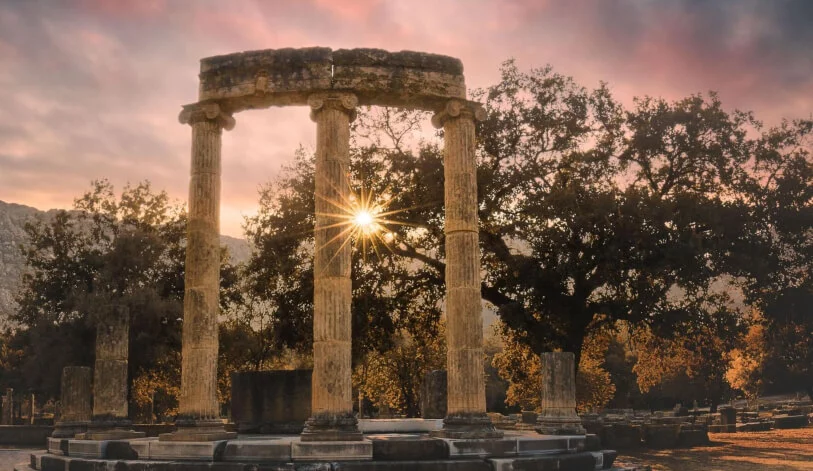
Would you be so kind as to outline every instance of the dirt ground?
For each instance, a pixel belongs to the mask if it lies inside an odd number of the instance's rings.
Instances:
[[[708,446],[688,449],[621,451],[617,463],[628,465],[650,465],[654,471],[743,471],[771,470],[784,471],[813,470],[813,426],[802,429],[776,430],[764,432],[725,434],[709,434],[712,444]]]

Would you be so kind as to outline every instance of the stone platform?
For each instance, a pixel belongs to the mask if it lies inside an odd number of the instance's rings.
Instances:
[[[426,434],[367,434],[361,442],[301,442],[298,435],[242,435],[236,439],[211,442],[163,442],[153,438],[101,441],[64,439],[48,439],[48,452],[32,454],[30,464],[14,468],[19,470],[64,471],[100,470],[104,469],[149,471],[170,470],[196,470],[244,471],[301,470],[317,471],[350,470],[482,470],[505,471],[517,469],[532,470],[590,471],[596,469],[611,469],[616,451],[596,449],[596,440],[587,440],[585,436],[547,436],[530,433],[506,433],[505,438],[477,440],[431,438]]]

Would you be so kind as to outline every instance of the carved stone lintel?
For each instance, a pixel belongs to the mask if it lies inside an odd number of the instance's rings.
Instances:
[[[476,102],[460,100],[449,100],[443,109],[435,113],[431,120],[434,127],[439,129],[442,128],[447,119],[459,117],[467,117],[479,121],[483,121],[486,117],[486,112],[482,105]]]
[[[202,121],[211,121],[216,123],[226,130],[230,130],[234,128],[235,124],[235,120],[232,115],[223,111],[218,103],[196,103],[189,105],[184,105],[182,110],[179,115],[178,119],[181,124],[193,124]]]
[[[350,117],[351,122],[356,118],[358,102],[358,98],[355,94],[347,92],[337,92],[333,93],[317,93],[313,94],[308,97],[308,104],[311,108],[310,119],[316,122],[316,113],[324,109],[336,109],[347,113]]]

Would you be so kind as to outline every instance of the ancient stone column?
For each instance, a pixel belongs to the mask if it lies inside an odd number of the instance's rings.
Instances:
[[[353,404],[351,381],[351,245],[349,228],[346,224],[350,191],[348,178],[350,123],[354,116],[358,98],[349,92],[332,94],[315,94],[310,97],[311,117],[317,124],[317,136],[315,178],[315,201],[316,209],[314,267],[314,343],[312,387],[312,416],[307,422],[300,438],[304,441],[362,440],[352,408]]]
[[[128,438],[136,438],[145,434],[128,430],[130,424],[128,406],[128,368],[130,315],[126,306],[113,305],[104,313],[104,317],[97,323],[93,388],[93,405],[91,422],[88,426],[88,432],[78,437],[83,439],[98,440]]]
[[[91,419],[92,371],[90,367],[68,366],[63,368],[61,380],[61,392],[60,397],[61,409],[60,418],[56,425],[51,437],[60,438],[68,438],[85,431]]]
[[[538,417],[536,431],[541,434],[562,435],[582,435],[586,433],[576,412],[576,404],[575,355],[570,352],[548,352],[541,355],[542,390],[542,410]]]
[[[449,438],[498,438],[503,434],[495,429],[486,413],[480,274],[480,254],[478,240],[478,213],[475,144],[475,118],[484,119],[484,111],[479,105],[461,100],[452,100],[447,103],[444,109],[433,116],[432,121],[436,127],[442,127],[444,132],[445,225],[447,342],[448,406],[443,429],[434,435]]]
[[[0,421],[0,425],[13,425],[13,388],[7,388],[5,396],[3,396],[2,401],[2,421]]]
[[[186,106],[179,116],[179,121],[192,127],[191,173],[189,190],[187,239],[185,273],[184,315],[182,339],[182,375],[178,417],[175,423],[178,427],[177,433],[159,435],[160,440],[179,441],[212,441],[237,437],[235,432],[226,432],[221,418],[217,392],[218,326],[220,270],[220,242],[221,138],[223,128],[229,130],[234,127],[234,119],[215,103]]]

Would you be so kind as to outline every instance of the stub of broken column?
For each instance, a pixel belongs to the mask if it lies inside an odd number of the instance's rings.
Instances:
[[[446,272],[447,362],[447,414],[444,420],[444,428],[433,435],[449,438],[497,438],[504,435],[494,427],[486,413],[480,278],[480,255],[478,237],[478,216],[475,144],[475,119],[484,119],[484,111],[478,104],[461,100],[452,100],[432,118],[433,125],[444,129],[444,168]]]
[[[107,309],[97,325],[93,386],[93,399],[92,418],[86,433],[77,435],[77,438],[95,440],[134,438],[144,436],[144,432],[135,432],[129,429],[130,424],[128,406],[128,367],[130,315],[127,306],[113,305]]]
[[[52,437],[59,438],[72,438],[75,434],[85,432],[91,419],[92,411],[91,403],[92,389],[92,371],[90,367],[72,366],[67,366],[63,368],[61,379],[60,408],[60,418],[55,424],[55,428]]]
[[[14,407],[13,394],[13,388],[7,388],[6,393],[2,398],[2,417],[0,417],[0,425],[13,425],[13,418],[14,416],[13,411]]]
[[[159,439],[165,441],[212,441],[237,437],[235,433],[226,431],[221,419],[217,391],[218,327],[220,276],[220,210],[222,130],[234,128],[234,118],[215,103],[188,105],[180,114],[179,121],[192,127],[191,169],[190,173],[185,274],[184,314],[182,340],[181,394],[179,400],[179,414],[175,422],[178,428],[177,432],[159,435]]]
[[[576,412],[576,388],[575,355],[570,352],[547,352],[541,354],[542,392],[541,411],[537,419],[536,431],[541,434],[560,435],[582,435],[586,433]]]
[[[314,315],[313,320],[314,344],[312,384],[312,417],[307,421],[301,436],[302,441],[349,441],[362,439],[353,410],[351,375],[351,299],[352,295],[351,272],[351,244],[349,227],[346,223],[350,196],[349,165],[350,122],[354,118],[358,101],[355,95],[348,93],[313,94],[309,99],[312,120],[317,123],[317,135],[315,177],[315,203],[316,211],[314,265]]]

